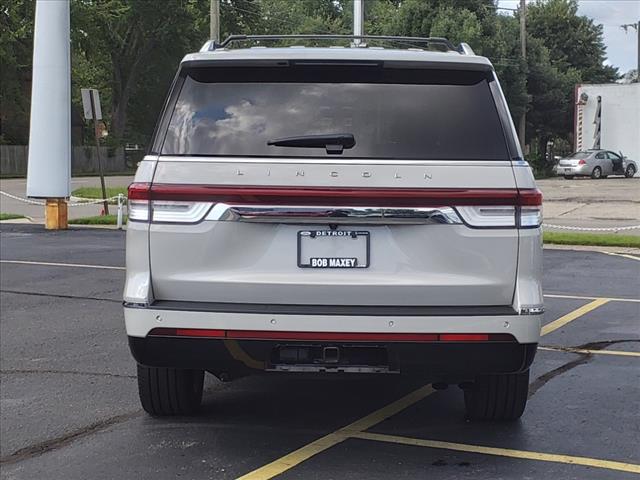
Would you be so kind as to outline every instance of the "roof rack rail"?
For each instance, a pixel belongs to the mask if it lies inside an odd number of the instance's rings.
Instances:
[[[467,44],[462,43],[456,48],[448,39],[440,37],[421,37],[399,36],[357,35],[325,34],[289,34],[287,35],[231,35],[221,42],[209,41],[204,45],[201,51],[212,51],[218,49],[224,48],[235,42],[250,41],[289,40],[293,39],[308,40],[370,40],[406,43],[411,48],[410,43],[433,45],[444,47],[449,51],[453,51],[463,54],[473,54],[473,52]]]

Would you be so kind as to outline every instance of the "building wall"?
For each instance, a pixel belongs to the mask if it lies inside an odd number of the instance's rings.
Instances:
[[[597,126],[594,122],[598,104],[597,97],[601,96],[601,137],[600,148],[617,152],[621,151],[626,156],[637,161],[640,160],[640,83],[633,84],[588,84],[578,85],[576,89],[576,111],[575,150],[594,148],[594,136]],[[582,93],[586,93],[588,98],[585,104],[580,101]],[[582,144],[580,144],[580,134],[582,138]]]

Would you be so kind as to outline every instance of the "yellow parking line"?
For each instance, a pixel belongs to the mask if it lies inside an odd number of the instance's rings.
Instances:
[[[640,299],[626,298],[604,297],[580,296],[571,295],[555,294],[544,294],[544,297],[551,298],[569,299],[588,300],[594,300],[598,299],[605,298],[610,301],[623,302],[627,302],[640,303]]]
[[[619,356],[625,356],[640,357],[640,352],[625,351],[613,350],[601,350],[583,349],[568,347],[559,347],[539,346],[538,350],[554,351],[571,353],[588,354],[599,354]]]
[[[582,306],[571,312],[543,326],[541,332],[541,336],[546,335],[562,327],[572,321],[601,306],[609,302],[609,299],[605,298],[599,298],[587,304]]]
[[[519,450],[501,448],[467,444],[409,438],[391,435],[363,432],[352,434],[353,438],[407,445],[474,453],[507,457],[569,464],[635,473],[640,473],[640,465],[593,458]]]
[[[434,392],[430,385],[425,385],[394,402],[340,429],[302,447],[274,461],[240,477],[236,480],[263,480],[270,479],[290,469],[316,455],[349,438],[354,434],[371,427],[396,414],[426,397]]]
[[[331,433],[266,465],[244,475],[236,480],[263,480],[270,479],[286,471],[331,447],[349,438],[344,435],[339,435],[336,433]]]

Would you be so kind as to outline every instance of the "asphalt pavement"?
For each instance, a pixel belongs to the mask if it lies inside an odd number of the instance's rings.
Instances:
[[[435,392],[429,387],[429,378],[379,377],[317,377],[255,376],[224,384],[208,375],[202,412],[199,416],[158,419],[143,414],[138,402],[134,363],[128,351],[120,300],[124,275],[124,232],[112,230],[79,229],[57,232],[44,231],[40,226],[2,224],[0,228],[0,474],[3,479],[95,479],[246,478],[321,479],[508,478],[616,479],[639,478],[640,450],[637,440],[640,423],[640,263],[635,255],[620,256],[593,252],[544,250],[546,312],[542,342],[532,369],[529,404],[520,422],[499,424],[466,422],[461,393],[457,387]]]

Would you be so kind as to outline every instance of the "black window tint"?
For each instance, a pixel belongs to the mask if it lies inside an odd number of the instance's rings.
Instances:
[[[463,160],[501,160],[509,158],[503,131],[485,74],[476,72],[431,72],[424,70],[413,74],[401,73],[396,80],[388,69],[378,76],[353,74],[361,67],[351,67],[350,79],[328,79],[325,68],[319,76],[308,75],[288,76],[278,72],[261,77],[257,69],[244,69],[254,74],[223,73],[222,69],[209,69],[209,74],[195,73],[186,77],[173,111],[162,150],[163,154],[190,155],[322,157],[327,155],[323,148],[299,148],[268,146],[267,142],[273,139],[293,136],[352,132],[356,140],[356,146],[333,158],[385,158]],[[447,78],[458,78],[457,83],[448,82]]]

